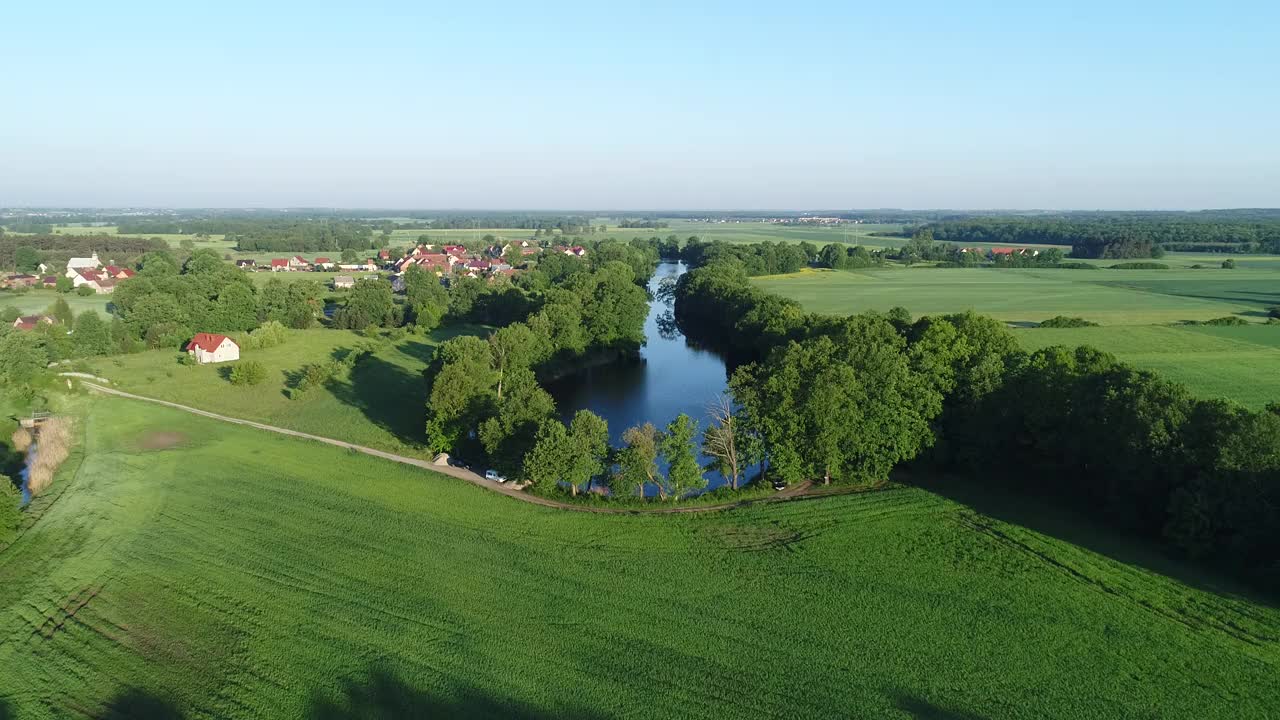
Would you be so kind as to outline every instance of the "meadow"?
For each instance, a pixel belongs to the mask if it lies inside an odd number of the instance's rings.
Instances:
[[[604,516],[534,507],[425,471],[129,400],[79,398],[85,452],[60,475],[61,496],[40,503],[41,520],[0,553],[0,708],[13,717],[556,717],[744,718],[748,717],[1019,718],[1265,718],[1280,704],[1280,610],[1136,545],[1024,501],[1012,510],[953,492],[955,499],[912,487],[688,516]]]
[[[171,350],[153,350],[131,355],[96,359],[88,364],[90,373],[109,379],[119,389],[224,414],[360,444],[400,454],[428,459],[432,456],[422,447],[425,421],[426,385],[422,375],[437,344],[456,335],[482,331],[478,326],[459,325],[443,329],[429,336],[410,334],[397,341],[376,342],[351,331],[331,329],[290,330],[287,343],[271,348],[242,351],[241,358],[263,363],[268,377],[260,386],[234,386],[227,379],[229,366],[186,366],[178,364],[179,353]],[[299,399],[289,399],[283,390],[294,383],[304,365],[323,362],[374,342],[377,349],[353,370],[350,378],[338,378],[305,394]]]
[[[105,320],[109,315],[110,295],[92,295],[84,297],[72,292],[61,294],[51,289],[40,288],[22,292],[0,291],[0,309],[7,307],[15,307],[24,315],[43,313],[54,305],[58,298],[64,298],[75,314],[87,310],[94,310],[103,315]]]

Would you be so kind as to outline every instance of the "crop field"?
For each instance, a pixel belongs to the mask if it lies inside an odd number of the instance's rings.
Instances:
[[[1280,402],[1280,326],[1255,325],[1248,327],[1106,327],[1059,329],[1051,328],[1020,329],[1014,332],[1024,349],[1033,350],[1054,345],[1089,345],[1116,355],[1120,359],[1137,367],[1156,371],[1164,377],[1185,384],[1201,397],[1225,397],[1257,410],[1272,402]]]
[[[904,306],[915,315],[951,313],[970,309],[1013,324],[1031,324],[1058,315],[1078,316],[1105,325],[1146,325],[1210,319],[1231,314],[1262,321],[1269,306],[1280,305],[1280,266],[1274,271],[1255,269],[1150,270],[966,269],[890,267],[863,271],[805,271],[790,275],[759,278],[755,280],[763,289],[800,301],[809,311],[842,314]]]
[[[143,233],[130,235],[136,237],[155,237],[163,239],[176,249],[184,238],[192,240],[196,248],[212,248],[221,251],[233,249],[234,245],[226,240],[223,235],[211,235],[207,238],[197,238],[193,235],[179,234]],[[77,225],[58,225],[54,227],[54,234],[77,235],[118,235],[118,227],[113,225],[97,225],[93,226]]]
[[[425,419],[426,385],[421,376],[438,342],[458,334],[480,331],[475,326],[453,326],[429,336],[410,335],[395,343],[384,343],[354,369],[351,380],[338,379],[293,401],[283,391],[305,364],[321,362],[371,341],[353,332],[330,329],[291,331],[287,343],[272,348],[242,351],[242,359],[262,362],[268,371],[267,381],[255,386],[234,386],[225,378],[229,366],[181,366],[176,351],[160,350],[95,360],[90,368],[94,374],[112,380],[119,389],[216,412],[422,458],[430,458],[422,447]]]
[[[0,309],[7,307],[17,307],[24,315],[44,312],[53,306],[59,297],[64,298],[76,314],[86,310],[95,310],[107,318],[110,295],[94,295],[82,297],[73,292],[61,294],[49,289],[35,289],[19,293],[0,291]]]
[[[83,399],[84,458],[58,478],[63,492],[16,542],[0,553],[0,703],[12,717],[472,717],[638,717],[1133,718],[1264,718],[1280,704],[1280,612],[1145,549],[1085,527],[1088,548],[1060,538],[1051,509],[1011,522],[922,489],[905,488],[692,516],[604,516],[542,509],[418,469],[125,399]]]

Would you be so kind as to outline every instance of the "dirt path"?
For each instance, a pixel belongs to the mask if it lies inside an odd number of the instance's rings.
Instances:
[[[713,505],[678,507],[592,507],[568,503],[524,492],[504,484],[495,483],[472,471],[457,467],[436,465],[430,461],[395,454],[364,446],[257,422],[223,415],[180,404],[121,391],[92,382],[77,374],[83,385],[103,394],[158,404],[208,418],[294,437],[315,441],[447,475],[466,481],[483,488],[521,501],[556,509],[607,514],[670,514],[720,511],[758,503],[777,502],[842,493],[853,490],[846,488],[817,489],[808,480],[768,497],[727,502]]]

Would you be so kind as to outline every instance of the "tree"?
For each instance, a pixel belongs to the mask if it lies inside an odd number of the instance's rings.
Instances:
[[[554,402],[550,395],[538,385],[531,370],[515,366],[508,371],[506,380],[507,392],[502,401],[495,402],[497,412],[481,422],[477,431],[477,436],[494,467],[506,474],[517,475],[522,473],[521,464],[536,440],[541,425],[553,418],[555,410]]]
[[[55,285],[55,290],[59,293],[68,293],[72,291],[74,287],[73,280],[63,275],[59,275],[56,280]]]
[[[39,251],[30,246],[23,245],[16,248],[14,252],[15,267],[18,272],[25,273],[35,272],[42,261],[42,257]]]
[[[37,375],[48,363],[48,355],[36,333],[28,332],[9,332],[0,339],[0,386],[15,389],[28,388]]]
[[[466,438],[475,431],[482,420],[492,414],[497,374],[492,368],[490,351],[487,342],[474,336],[461,336],[442,343],[434,355],[432,367],[428,369],[430,390],[426,426],[427,443],[433,452],[457,452]]]
[[[48,313],[58,322],[70,329],[73,325],[75,318],[73,311],[65,299],[60,297],[56,301]]]
[[[96,311],[89,310],[81,313],[76,319],[74,331],[71,337],[75,356],[80,357],[91,357],[111,354],[116,347],[112,340],[110,327]]]
[[[607,422],[589,410],[578,410],[570,423],[568,438],[570,452],[564,467],[564,477],[570,486],[572,494],[576,495],[578,488],[585,485],[589,487],[591,480],[602,473],[606,466],[605,462],[609,449],[609,436]]]
[[[186,312],[171,293],[155,292],[142,297],[128,313],[126,323],[137,338],[147,336],[150,347],[158,347],[159,338],[164,337],[168,333],[153,333],[157,327],[165,327],[174,330],[175,334],[191,336],[191,331],[180,332],[183,328],[188,328],[189,318]]]
[[[178,262],[168,250],[158,250],[145,253],[139,260],[139,275],[151,277],[160,277],[177,275],[179,270]]]
[[[222,331],[246,331],[258,326],[257,300],[252,287],[241,283],[232,283],[225,286],[218,294],[215,307],[212,315],[213,325],[210,329]]]
[[[448,309],[449,299],[448,293],[434,274],[426,271],[416,265],[410,265],[403,275],[407,303],[411,320],[421,330],[429,332],[439,326]]]
[[[666,432],[660,443],[662,454],[668,465],[666,488],[669,496],[677,501],[690,491],[705,488],[706,482],[695,453],[695,439],[698,433],[697,424],[687,414],[681,413],[667,427]]]
[[[569,449],[568,433],[563,423],[558,421],[549,421],[541,425],[534,446],[525,457],[523,463],[523,477],[534,489],[544,493],[556,488],[563,475],[564,469],[569,463],[567,457]]]
[[[611,479],[611,490],[614,496],[621,497],[634,493],[641,495],[646,484],[651,484],[657,487],[661,496],[665,499],[666,488],[657,464],[661,435],[652,422],[626,429],[622,436],[624,446],[619,452],[618,457],[619,471]]]
[[[234,385],[258,385],[266,379],[267,373],[265,366],[259,361],[240,361],[231,368],[229,375],[230,382]]]
[[[363,279],[357,282],[345,304],[336,314],[335,321],[338,327],[347,329],[362,330],[370,326],[391,327],[395,325],[395,304],[390,282],[381,278],[376,279]]]
[[[548,350],[531,329],[523,323],[514,323],[491,334],[488,339],[493,368],[497,373],[497,381],[496,394],[499,401],[503,400],[503,384],[506,372],[513,369],[527,369],[547,355]]]
[[[341,256],[341,261],[345,264],[350,264],[358,262],[359,255],[353,248],[347,248],[342,251]]]
[[[739,482],[743,469],[743,458],[739,450],[737,417],[734,415],[731,397],[722,395],[706,409],[710,418],[710,423],[703,434],[702,452],[713,459],[712,467],[722,475],[734,490],[739,489]]]
[[[87,284],[85,284],[75,289],[78,296],[85,297],[90,297],[96,294],[95,290]]]
[[[1221,269],[1233,269],[1236,267],[1236,263],[1234,259],[1227,259],[1221,262]]]

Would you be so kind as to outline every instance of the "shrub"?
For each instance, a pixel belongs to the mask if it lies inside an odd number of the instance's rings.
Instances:
[[[258,328],[239,338],[242,349],[264,349],[284,344],[288,338],[288,332],[284,325],[277,321],[271,320],[264,323]]]
[[[1268,313],[1271,318],[1280,319],[1280,306],[1274,306],[1269,309]]]
[[[198,364],[194,356],[190,353],[186,352],[181,352],[178,357],[178,364],[185,366],[195,366]]]
[[[81,285],[76,291],[77,295],[84,297],[88,297],[96,294],[96,291],[91,287],[87,285]]]
[[[16,484],[8,476],[0,475],[0,543],[6,543],[12,540],[21,522],[21,494]]]
[[[1242,326],[1250,324],[1243,318],[1236,316],[1224,316],[1206,321],[1202,324],[1212,326]]]
[[[229,377],[230,381],[233,385],[256,385],[261,383],[266,378],[267,372],[265,367],[261,362],[253,361],[241,361],[231,368]]]
[[[1128,262],[1126,263],[1120,263],[1108,266],[1108,269],[1141,270],[1165,270],[1170,268],[1167,264],[1151,262]]]
[[[1082,262],[1069,262],[1060,262],[1053,266],[1054,268],[1063,269],[1088,270],[1096,270],[1100,269],[1098,265]]]
[[[1079,317],[1056,316],[1039,323],[1039,327],[1046,328],[1068,328],[1095,327],[1099,324]]]
[[[1221,269],[1233,269],[1236,267],[1236,263],[1234,259],[1227,259],[1221,262]]]
[[[57,417],[44,422],[40,427],[37,438],[38,448],[34,460],[30,463],[27,487],[32,496],[37,496],[50,487],[56,470],[69,455],[72,440],[70,420],[64,417]]]

